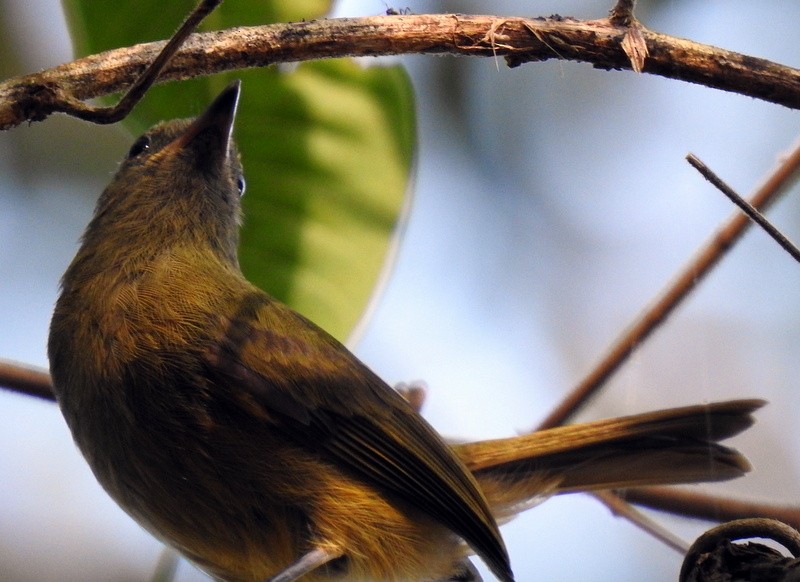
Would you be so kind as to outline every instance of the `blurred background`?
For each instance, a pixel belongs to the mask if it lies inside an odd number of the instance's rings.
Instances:
[[[430,387],[423,414],[444,434],[472,439],[510,435],[533,426],[590,368],[604,350],[734,208],[683,161],[688,151],[696,154],[741,193],[747,195],[798,137],[800,120],[795,112],[748,98],[652,76],[593,70],[589,65],[554,61],[507,69],[503,60],[419,56],[403,58],[414,80],[419,110],[419,145],[414,205],[395,271],[356,353],[390,383],[423,378]],[[580,416],[584,420],[734,397],[764,397],[770,401],[753,430],[731,442],[751,457],[756,471],[737,482],[706,487],[707,492],[793,503],[799,495],[796,421],[800,408],[796,387],[800,374],[800,267],[761,231],[751,230],[689,300],[636,354]],[[7,581],[143,581],[152,574],[161,546],[118,509],[93,480],[55,405],[0,391],[0,579]],[[0,134],[0,357],[46,367],[46,331],[59,282],[98,196],[132,141],[122,130],[52,116],[48,121]],[[518,580],[676,580],[681,557],[586,496],[574,495],[548,500],[503,529]],[[787,0],[763,4],[737,0],[641,0],[636,15],[651,29],[794,66],[800,65],[796,33],[800,4]],[[52,66],[72,58],[58,0],[0,0],[0,74],[3,78]],[[381,0],[353,0],[339,3],[336,15],[376,15],[389,7],[424,12],[455,12],[531,16],[557,13],[585,19],[603,17],[614,2],[593,0],[417,2],[389,6]],[[795,187],[768,214],[790,238],[800,239],[800,200]],[[680,535],[691,541],[710,524],[663,518]],[[207,579],[190,565],[181,563],[177,580],[185,582]]]

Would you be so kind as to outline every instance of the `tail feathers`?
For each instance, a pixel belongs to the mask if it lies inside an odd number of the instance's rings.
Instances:
[[[519,511],[519,506],[537,497],[566,492],[639,486],[728,480],[742,475],[750,470],[749,462],[737,451],[715,442],[739,433],[753,424],[752,413],[763,405],[765,401],[752,399],[731,401],[673,409],[582,424],[565,426],[511,438],[455,445],[455,451],[475,476],[499,517]]]

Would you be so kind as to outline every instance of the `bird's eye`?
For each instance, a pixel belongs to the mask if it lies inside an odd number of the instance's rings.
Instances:
[[[143,152],[149,149],[150,145],[150,138],[146,136],[141,136],[133,143],[127,155],[128,159],[134,158]]]
[[[237,177],[236,184],[240,197],[244,194],[246,187],[246,183],[244,177],[241,175]]]

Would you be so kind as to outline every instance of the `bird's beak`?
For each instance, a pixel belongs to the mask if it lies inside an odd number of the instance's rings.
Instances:
[[[206,143],[205,147],[210,151],[215,149],[223,160],[227,157],[240,93],[240,80],[236,80],[227,86],[216,98],[202,114],[192,121],[185,131],[166,147],[176,151],[186,148],[194,144],[200,136],[208,136],[201,140]]]

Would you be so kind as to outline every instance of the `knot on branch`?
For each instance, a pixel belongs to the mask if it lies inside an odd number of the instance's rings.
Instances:
[[[60,88],[56,83],[48,81],[32,81],[17,86],[17,95],[12,102],[12,111],[15,116],[30,123],[42,121],[59,108],[58,104],[62,102]]]

